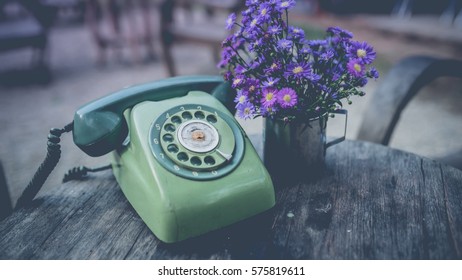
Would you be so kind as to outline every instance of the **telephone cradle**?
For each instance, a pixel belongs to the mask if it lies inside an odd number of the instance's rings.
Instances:
[[[168,243],[176,242],[218,229],[268,210],[275,205],[274,188],[270,177],[245,133],[228,109],[233,110],[231,89],[220,77],[210,76],[190,76],[172,78],[127,88],[85,105],[76,111],[74,118],[74,143],[90,156],[99,156],[112,151],[112,167],[115,177],[127,199],[152,232],[162,241]]]

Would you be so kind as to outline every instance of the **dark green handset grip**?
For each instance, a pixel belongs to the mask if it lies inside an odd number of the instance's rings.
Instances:
[[[205,91],[210,93],[226,106],[231,113],[234,113],[234,109],[232,89],[229,84],[223,81],[222,77],[218,76],[182,76],[157,81],[150,83],[129,87],[89,103],[79,108],[74,115],[74,126],[73,135],[74,143],[83,151],[89,155],[95,157],[106,154],[120,146],[128,134],[128,128],[125,120],[123,116],[124,111],[143,101],[160,101],[166,99],[184,96],[189,92],[195,90]]]

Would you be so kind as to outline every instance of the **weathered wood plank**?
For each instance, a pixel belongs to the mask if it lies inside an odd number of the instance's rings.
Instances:
[[[462,254],[461,248],[462,250],[462,214],[461,210],[462,198],[462,183],[460,180],[460,174],[457,169],[449,169],[442,167],[440,167],[443,184],[445,208],[446,210],[447,219],[449,226],[449,231],[450,235],[448,238],[452,239],[452,243],[454,247],[455,254],[460,257]]]
[[[110,173],[99,174],[83,182],[62,184],[50,193],[36,199],[32,208],[18,210],[0,224],[0,259],[7,259],[462,259],[462,171],[410,154],[365,142],[347,141],[328,150],[326,169],[317,179],[310,182],[289,180],[281,177],[273,178],[276,186],[277,205],[267,212],[234,225],[188,240],[173,244],[162,243],[151,233],[126,200]]]
[[[1,258],[37,259],[78,258],[89,258],[95,242],[108,237],[110,233],[119,227],[121,221],[117,215],[117,211],[124,211],[129,213],[132,219],[138,220],[138,227],[144,227],[143,223],[129,206],[111,175],[103,176],[79,183],[70,183],[64,184],[55,190],[53,194],[44,196],[36,199],[33,206],[27,209],[21,209],[3,222],[0,231],[0,240],[2,251]],[[113,224],[104,224],[110,220]],[[25,242],[16,242],[21,239]],[[113,255],[119,258],[124,256]]]

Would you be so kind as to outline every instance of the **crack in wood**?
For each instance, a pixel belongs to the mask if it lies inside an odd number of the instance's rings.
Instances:
[[[428,245],[429,235],[427,228],[425,217],[425,194],[423,190],[422,190],[425,186],[426,185],[424,168],[423,165],[423,159],[421,159],[420,162],[420,168],[422,176],[423,183],[423,187],[419,182],[419,187],[420,207],[421,219],[420,224],[421,222],[422,238],[423,254],[421,257],[424,259],[429,259],[429,249]]]
[[[442,169],[441,164],[438,164],[439,169],[442,182],[442,186],[444,193],[444,198],[445,210],[449,232],[448,230],[449,238],[448,238],[451,242],[451,248],[455,249],[455,254],[459,257],[461,257],[461,254],[458,248],[457,244],[457,240],[455,239],[453,225],[454,223],[451,217],[452,217],[449,211],[450,211],[448,204],[449,199],[448,196],[447,191],[447,187]]]
[[[125,260],[127,259],[130,254],[131,254],[134,247],[140,237],[142,232],[143,232],[143,228],[140,228],[140,229],[134,241],[129,249],[123,258]]]

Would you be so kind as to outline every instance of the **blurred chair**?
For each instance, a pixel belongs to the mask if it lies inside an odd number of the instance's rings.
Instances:
[[[161,37],[164,63],[170,76],[175,76],[177,73],[174,60],[172,53],[172,46],[176,43],[190,43],[203,45],[211,48],[214,56],[214,60],[218,62],[220,56],[221,42],[230,34],[225,28],[225,21],[228,15],[233,12],[238,13],[244,6],[245,0],[164,0],[161,6]]]
[[[412,0],[396,0],[392,11],[392,15],[402,18],[409,17],[412,15],[413,2],[415,2]]]
[[[462,27],[462,0],[448,0],[441,3],[436,3],[434,8],[438,9],[430,12],[436,12],[440,13],[439,19],[441,23],[450,26]],[[400,18],[406,18],[411,17],[415,10],[421,10],[427,3],[421,1],[407,0],[395,0],[393,9],[391,14]],[[441,6],[442,10],[438,10]]]
[[[8,216],[12,213],[12,206],[6,181],[6,180],[2,164],[0,163],[0,221],[7,217]]]
[[[403,110],[409,102],[419,91],[422,88],[437,78],[446,76],[462,78],[462,60],[446,59],[423,56],[412,56],[402,60],[390,70],[387,76],[383,78],[376,91],[371,98],[371,102],[367,108],[357,138],[359,139],[387,145],[389,144],[391,136]],[[462,170],[462,151],[447,158],[441,159],[441,161],[454,166]]]
[[[152,60],[156,58],[153,43],[151,8],[150,3],[156,1],[148,0],[86,0],[86,19],[93,39],[97,47],[97,58],[98,62],[104,64],[107,60],[108,53],[111,49],[119,59],[124,55],[122,51],[124,47],[129,47],[131,54],[132,62],[140,62],[144,59]],[[146,51],[146,55],[143,59],[140,46],[144,45]]]
[[[20,49],[29,48],[33,50],[33,54],[31,60],[30,69],[40,71],[48,71],[48,65],[46,49],[47,49],[49,30],[57,13],[54,8],[43,4],[39,1],[21,0],[0,0],[0,52],[6,52]]]
[[[444,24],[451,26],[453,25],[457,27],[462,27],[462,0],[450,0],[447,6],[443,12],[440,17],[440,21]]]

